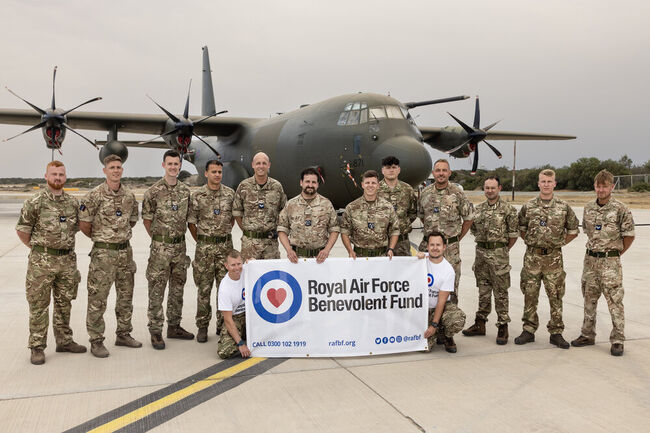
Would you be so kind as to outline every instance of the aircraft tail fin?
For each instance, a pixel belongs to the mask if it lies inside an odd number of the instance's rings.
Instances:
[[[214,95],[211,74],[209,55],[207,46],[202,47],[203,55],[202,78],[202,104],[201,113],[204,117],[216,114]]]

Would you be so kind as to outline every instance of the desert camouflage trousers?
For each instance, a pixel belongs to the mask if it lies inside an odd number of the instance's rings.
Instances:
[[[226,257],[229,251],[233,248],[231,240],[217,244],[202,242],[197,242],[196,249],[195,258],[192,264],[194,282],[197,287],[197,303],[196,324],[197,328],[209,327],[212,311],[210,299],[213,283],[216,283],[215,296],[215,307],[216,313],[217,329],[221,329],[223,324],[223,318],[217,307],[219,284],[227,272],[225,267]]]
[[[565,280],[566,274],[563,269],[563,259],[561,250],[559,249],[546,255],[541,255],[534,253],[527,249],[520,276],[520,287],[524,296],[523,329],[534,334],[539,325],[539,321],[537,311],[540,287],[543,280],[550,306],[550,319],[547,325],[548,333],[553,334],[563,333],[564,325],[562,317],[563,309],[562,299],[565,293]]]
[[[394,256],[411,256],[411,246],[410,242],[407,238],[406,240],[398,241],[394,249]]]
[[[49,306],[51,296],[53,300],[53,328],[57,345],[64,345],[71,342],[73,333],[69,325],[71,310],[71,301],[76,298],[81,275],[77,269],[76,256],[74,252],[64,256],[55,256],[40,252],[32,251],[29,256],[26,280],[26,296],[29,306],[29,331],[28,348],[46,348],[49,321]]]
[[[90,342],[103,341],[105,328],[104,314],[107,307],[107,300],[111,287],[115,282],[116,298],[115,311],[117,323],[116,334],[121,335],[129,334],[132,330],[132,324],[134,276],[136,268],[131,247],[121,250],[113,250],[93,248],[90,254],[91,258],[87,280],[88,298],[86,325]]]
[[[478,310],[476,314],[476,319],[486,321],[491,311],[491,299],[494,295],[495,310],[497,314],[497,318],[496,327],[511,322],[508,312],[509,308],[509,303],[508,290],[510,286],[510,272],[509,255],[507,247],[494,249],[489,250],[477,247],[476,250],[475,262],[473,268],[478,289]]]
[[[449,298],[448,302],[457,303],[458,297],[459,284],[461,273],[460,244],[460,242],[453,242],[455,243],[448,244],[444,254],[444,258],[447,259],[452,266],[455,272],[454,289],[454,296]],[[425,236],[418,247],[418,251],[427,252],[427,240]]]
[[[169,288],[167,296],[167,318],[168,326],[180,326],[182,314],[184,287],[187,277],[187,270],[191,261],[187,255],[185,242],[170,244],[152,241],[146,274],[149,298],[148,309],[148,327],[151,335],[162,333],[164,323],[163,304],[166,288],[169,282]]]
[[[582,279],[582,291],[584,299],[584,319],[581,334],[592,339],[596,337],[596,316],[598,300],[602,294],[607,302],[612,322],[613,328],[610,334],[610,342],[614,344],[623,343],[625,339],[624,334],[624,307],[623,303],[624,291],[622,283],[622,269],[620,257],[598,258],[585,255]]]
[[[245,261],[249,259],[280,259],[280,254],[277,239],[258,239],[250,238],[246,236],[242,236],[241,241],[241,251],[242,259]]]
[[[438,333],[443,333],[445,337],[452,337],[463,329],[466,319],[465,313],[454,303],[446,302],[439,324],[438,331],[428,338],[428,350],[431,350],[435,346]],[[434,316],[435,308],[429,309],[429,319],[428,323],[432,323]]]
[[[220,340],[219,338],[217,354],[220,358],[225,359],[232,357],[240,353],[237,344],[228,331],[225,325],[221,329]],[[246,320],[245,313],[233,316],[233,321],[242,339],[246,340]]]

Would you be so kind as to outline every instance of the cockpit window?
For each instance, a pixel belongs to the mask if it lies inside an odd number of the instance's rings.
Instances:
[[[380,107],[374,107],[370,108],[370,112],[371,116],[369,116],[373,119],[379,119],[386,118],[386,114],[385,110],[383,106],[378,106]]]
[[[385,107],[389,118],[399,119],[403,119],[404,117],[399,107],[397,106],[390,105]]]
[[[401,119],[408,118],[408,114],[403,108],[396,105],[377,106],[369,108],[367,103],[359,101],[346,104],[338,120],[337,125],[341,126],[346,125],[357,125],[366,123],[369,121],[375,121],[386,118],[397,119]]]

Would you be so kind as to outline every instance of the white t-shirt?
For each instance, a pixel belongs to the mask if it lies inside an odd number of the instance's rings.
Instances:
[[[219,284],[218,305],[218,310],[223,311],[232,311],[233,316],[245,313],[245,298],[244,279],[242,274],[239,280],[232,280],[227,273]]]
[[[438,302],[439,291],[454,292],[455,271],[449,262],[444,258],[440,263],[436,264],[431,261],[428,256],[424,258],[427,262],[427,278],[428,282],[429,304],[430,309],[435,308]]]

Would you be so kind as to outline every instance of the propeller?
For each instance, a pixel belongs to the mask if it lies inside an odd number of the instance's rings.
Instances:
[[[23,101],[41,115],[41,121],[37,124],[22,132],[12,137],[3,140],[5,142],[22,135],[42,127],[45,140],[48,148],[56,149],[61,153],[60,149],[65,135],[65,131],[69,130],[82,138],[98,149],[97,145],[92,141],[71,127],[67,122],[67,114],[89,103],[103,99],[100,97],[93,98],[78,105],[71,109],[67,110],[57,109],[55,99],[55,84],[57,69],[56,65],[53,72],[52,99],[50,108],[42,109],[21,97],[7,87],[6,88],[10,93]]]
[[[476,99],[473,126],[468,125],[450,113],[447,113],[467,132],[467,139],[459,145],[445,152],[451,154],[469,144],[469,148],[474,151],[474,156],[471,174],[474,175],[478,169],[479,142],[483,142],[495,153],[498,158],[502,158],[502,155],[499,150],[485,140],[488,131],[496,125],[499,121],[493,123],[483,128],[480,128],[480,116],[479,99],[477,95]]]
[[[225,110],[206,116],[195,122],[189,119],[189,108],[191,84],[190,80],[186,102],[182,118],[179,118],[163,107],[147,94],[147,97],[163,111],[168,116],[169,120],[172,124],[172,129],[152,139],[140,142],[139,144],[143,144],[151,142],[161,138],[172,137],[176,138],[172,144],[181,154],[181,159],[187,153],[189,144],[191,143],[191,138],[195,137],[202,142],[219,157],[221,156],[212,146],[194,132],[194,127],[208,119],[229,112]]]

